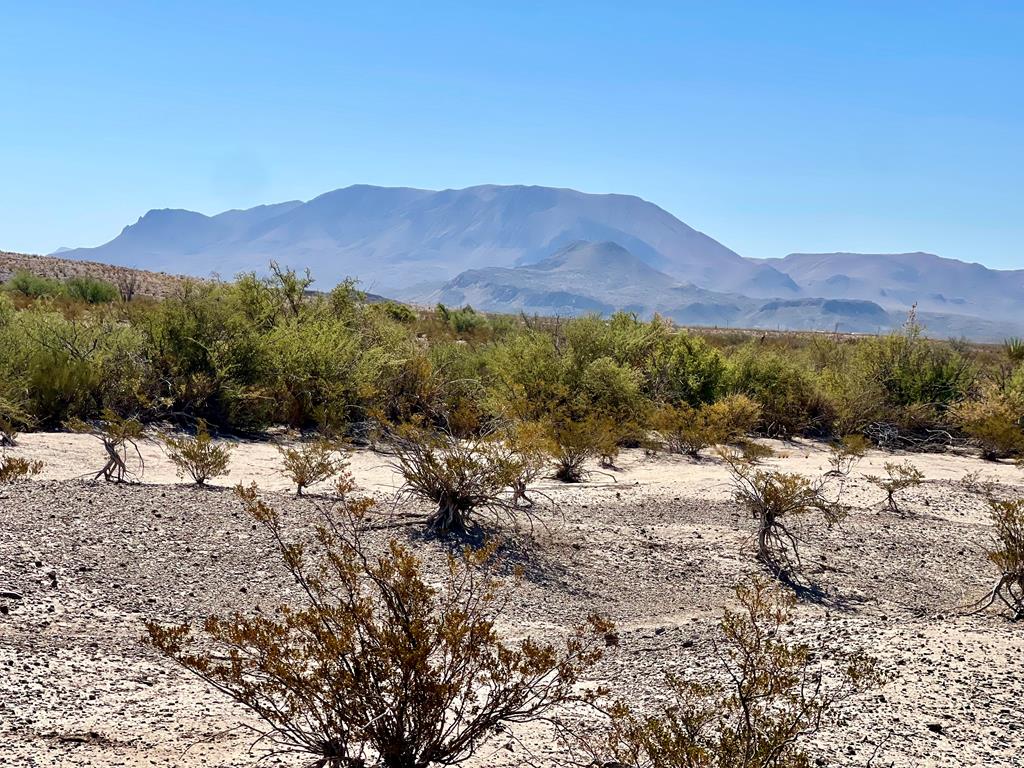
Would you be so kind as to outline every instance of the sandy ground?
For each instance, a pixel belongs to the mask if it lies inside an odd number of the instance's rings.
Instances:
[[[265,753],[253,748],[246,712],[140,644],[146,618],[180,620],[285,601],[294,594],[263,533],[244,517],[227,485],[256,481],[296,525],[308,524],[322,500],[293,498],[272,444],[236,443],[230,474],[217,488],[183,486],[156,443],[144,442],[142,483],[117,487],[82,479],[98,468],[99,444],[88,435],[28,434],[14,452],[46,462],[41,478],[0,489],[0,589],[16,589],[24,599],[0,601],[0,766],[216,766],[227,768],[254,766]],[[882,509],[880,492],[864,480],[894,456],[872,451],[850,476],[845,501],[854,507],[842,525],[831,529],[809,520],[803,528],[808,576],[824,596],[798,607],[797,630],[844,647],[866,646],[895,677],[882,691],[850,704],[813,746],[818,766],[1024,766],[1024,629],[995,614],[968,616],[959,607],[983,594],[993,575],[982,553],[990,535],[983,503],[958,482],[970,471],[996,483],[1000,494],[1024,493],[1024,471],[958,455],[905,455],[925,474],[926,484],[905,494],[903,517]],[[541,511],[542,524],[531,531],[505,531],[504,551],[526,574],[502,625],[509,634],[556,636],[591,610],[605,613],[620,626],[620,644],[593,673],[593,681],[640,705],[661,691],[664,673],[704,670],[717,620],[734,584],[757,569],[752,558],[751,523],[732,502],[727,473],[719,461],[624,453],[617,471],[579,486],[540,483],[558,509]],[[389,510],[398,481],[383,456],[357,450],[350,465],[360,486]],[[772,443],[778,455],[764,464],[812,476],[827,471],[827,451],[812,443]],[[522,729],[530,758],[539,766],[564,766],[565,757],[543,728]],[[523,765],[528,753],[497,738],[469,766]],[[412,538],[428,570],[438,565],[444,543]],[[259,765],[301,765],[303,760],[273,755]]]

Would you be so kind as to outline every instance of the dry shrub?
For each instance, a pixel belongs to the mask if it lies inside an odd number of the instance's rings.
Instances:
[[[842,489],[841,485],[835,501],[827,498],[824,479],[810,480],[797,474],[757,469],[736,454],[723,451],[721,455],[725,459],[732,478],[736,500],[747,509],[757,524],[758,559],[782,581],[792,583],[802,568],[797,538],[790,529],[790,521],[813,512],[819,512],[830,525],[840,521],[845,513],[838,499]]]
[[[296,487],[297,496],[303,496],[304,490],[317,483],[327,481],[346,470],[348,462],[335,441],[321,438],[289,448],[277,447],[283,458],[283,471]]]
[[[474,510],[483,509],[515,519],[517,507],[514,489],[526,470],[519,457],[491,435],[476,436],[461,440],[448,432],[425,429],[417,424],[407,424],[392,430],[391,443],[394,456],[393,467],[403,476],[402,494],[426,500],[436,505],[436,509],[426,520],[428,528],[440,535],[451,533],[463,534],[468,531]]]
[[[666,450],[673,453],[680,453],[696,457],[707,448],[741,438],[755,427],[761,416],[761,407],[745,395],[733,395],[712,404],[705,404],[695,407],[685,403],[673,406],[666,405],[656,411],[652,420],[652,426],[662,437]]]
[[[995,540],[986,555],[1001,573],[988,597],[975,604],[979,611],[987,609],[998,599],[1009,609],[1014,620],[1024,619],[1024,499],[1000,500],[989,497],[990,515],[995,527]]]
[[[529,508],[535,504],[528,494],[528,487],[537,480],[549,465],[552,450],[548,430],[541,424],[536,422],[518,423],[506,430],[503,441],[512,480],[512,505],[517,506],[522,503]]]
[[[303,599],[301,604],[249,615],[210,616],[196,638],[191,627],[147,624],[149,643],[241,704],[263,721],[263,736],[280,750],[311,754],[319,768],[420,768],[461,763],[495,735],[514,725],[543,719],[553,707],[575,700],[582,675],[598,661],[614,627],[595,616],[571,631],[561,647],[529,638],[509,643],[500,638],[494,625],[508,599],[510,586],[497,579],[488,549],[450,557],[440,577],[427,578],[412,551],[393,539],[381,553],[371,552],[359,534],[359,521],[373,503],[365,499],[347,501],[325,512],[315,531],[320,557],[312,561],[307,547],[291,541],[276,511],[260,500],[254,487],[237,490],[246,509],[271,536]]]
[[[891,512],[898,514],[902,513],[895,498],[896,494],[913,487],[920,486],[924,479],[923,475],[909,460],[900,463],[892,462],[884,462],[886,477],[870,476],[866,479],[886,492],[886,505]]]
[[[670,676],[668,682],[673,698],[654,714],[641,714],[621,701],[611,708],[612,727],[595,765],[649,768],[805,768],[812,764],[804,743],[825,727],[838,706],[885,683],[876,661],[860,651],[845,651],[786,639],[795,598],[759,580],[748,586],[737,586],[738,610],[726,610],[714,648],[727,682],[707,682]]]
[[[984,458],[991,460],[1024,454],[1024,396],[1016,393],[1003,393],[991,391],[985,394],[981,400],[963,402],[951,409],[952,420],[978,445]]]
[[[743,460],[751,464],[755,464],[764,459],[774,456],[775,452],[771,447],[750,439],[740,438],[732,442],[733,447],[738,450]]]
[[[28,460],[21,457],[12,456],[0,452],[0,485],[10,484],[23,479],[27,479],[36,475],[42,470],[43,462],[36,460]]]
[[[160,439],[171,461],[175,464],[178,477],[183,478],[188,477],[199,486],[205,485],[208,479],[227,475],[231,449],[231,445],[217,444],[211,438],[205,421],[201,420],[197,424],[195,437],[182,436],[178,437],[168,434],[161,434]]]
[[[853,469],[863,458],[870,446],[870,442],[859,433],[845,436],[831,446],[831,454],[829,458],[829,462],[832,468],[828,474],[834,476],[847,477]]]
[[[75,419],[69,421],[64,425],[71,431],[95,436],[103,446],[107,459],[103,466],[94,476],[94,480],[103,477],[107,482],[122,483],[141,478],[145,465],[137,442],[142,436],[142,425],[136,418],[124,418],[107,409],[102,418],[91,422]],[[128,462],[133,452],[140,470],[137,474],[129,469]]]

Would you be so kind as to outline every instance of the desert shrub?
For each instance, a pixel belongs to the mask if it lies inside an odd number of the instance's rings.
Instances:
[[[968,359],[950,345],[933,342],[924,338],[916,317],[916,311],[912,309],[902,331],[885,337],[866,340],[859,348],[860,354],[856,362],[868,380],[875,382],[880,388],[889,419],[899,421],[898,410],[911,406],[932,408],[933,418],[951,404],[964,399],[969,393],[976,379],[976,372]]]
[[[721,455],[725,458],[731,476],[737,502],[747,510],[757,524],[758,560],[783,582],[793,583],[802,569],[797,536],[789,529],[793,522],[811,513],[820,513],[828,524],[835,524],[846,514],[839,502],[840,489],[835,500],[829,499],[823,479],[811,480],[796,474],[758,469],[735,454],[723,451]]]
[[[991,460],[1019,455],[1024,451],[1024,395],[1013,391],[1000,392],[993,389],[986,392],[980,400],[966,400],[951,408],[951,418],[980,448],[984,457]]]
[[[715,401],[724,391],[727,381],[726,365],[718,351],[712,348],[701,338],[680,332],[676,332],[665,336],[650,352],[640,365],[646,376],[649,396],[659,401],[673,403],[685,403],[694,406]]]
[[[1009,609],[1014,620],[1024,619],[1024,499],[998,500],[989,496],[990,515],[995,528],[994,542],[987,551],[988,558],[999,571],[999,577],[987,597],[975,604],[978,611],[985,610],[998,600]]]
[[[747,395],[761,406],[759,429],[770,437],[801,434],[826,434],[830,432],[834,418],[834,409],[820,389],[810,372],[788,357],[774,351],[755,346],[748,346],[731,357],[728,373],[728,388],[731,393]]]
[[[8,484],[37,475],[42,470],[43,462],[36,460],[29,460],[21,457],[9,455],[5,452],[0,452],[0,485]]]
[[[357,335],[342,322],[322,315],[307,317],[301,322],[289,316],[266,334],[265,341],[267,369],[266,374],[271,380],[279,419],[294,427],[316,426],[322,428],[338,428],[348,421],[358,397],[358,387],[356,377],[359,342]]]
[[[900,515],[901,511],[896,500],[896,495],[910,488],[919,486],[923,482],[924,476],[909,460],[900,463],[892,462],[884,462],[886,477],[874,476],[868,476],[867,480],[883,490],[886,494],[885,502],[889,510]]]
[[[409,306],[392,301],[386,301],[381,306],[382,311],[393,320],[406,325],[410,325],[417,320],[417,315]]]
[[[608,419],[592,415],[582,420],[554,420],[548,424],[552,457],[555,467],[554,477],[562,482],[577,483],[584,481],[590,474],[586,466],[587,462],[599,457],[609,444],[616,441],[616,425]]]
[[[492,410],[524,422],[540,421],[555,413],[565,414],[569,409],[570,390],[566,383],[566,361],[560,356],[553,337],[549,334],[531,330],[513,336],[490,351],[486,366],[486,381]]]
[[[106,456],[106,461],[102,468],[95,474],[94,479],[98,479],[102,476],[106,482],[121,483],[140,478],[144,472],[145,464],[138,444],[143,432],[142,424],[136,418],[124,418],[107,409],[102,417],[88,422],[76,419],[69,420],[65,425],[69,430],[96,437],[102,445]],[[129,469],[128,462],[133,452],[139,469],[137,473]]]
[[[582,675],[600,659],[612,626],[596,616],[572,631],[561,648],[529,638],[515,642],[502,641],[494,627],[510,588],[496,577],[488,548],[451,557],[439,576],[427,578],[410,549],[393,539],[380,554],[371,551],[360,537],[357,523],[372,502],[351,499],[325,515],[315,531],[322,557],[312,562],[305,546],[292,542],[276,511],[260,501],[254,488],[238,489],[245,508],[270,535],[304,602],[276,611],[207,618],[198,638],[191,626],[147,625],[149,643],[257,715],[277,749],[309,754],[321,768],[421,768],[462,763],[493,736],[513,725],[543,719],[552,708],[575,700]]]
[[[486,328],[488,324],[487,318],[477,312],[469,305],[459,309],[449,309],[443,304],[437,304],[435,311],[441,322],[456,335],[468,335]]]
[[[732,445],[739,452],[742,459],[751,464],[755,464],[764,459],[769,458],[775,455],[774,450],[768,446],[750,439],[742,438],[733,441]]]
[[[1017,337],[1012,337],[1005,340],[1003,344],[1003,350],[1009,360],[1016,364],[1024,362],[1024,339]]]
[[[593,414],[610,419],[621,425],[633,424],[643,421],[647,404],[641,393],[639,372],[625,365],[621,365],[608,357],[600,357],[589,363],[582,372],[580,383],[580,393],[577,412],[582,415]]]
[[[432,502],[437,508],[426,520],[428,528],[440,535],[465,533],[469,529],[476,511],[485,510],[515,519],[518,506],[508,495],[524,479],[524,463],[491,435],[460,439],[449,432],[424,428],[416,424],[399,425],[391,434],[391,447],[394,455],[393,466],[403,477],[402,494]]]
[[[725,435],[719,422],[709,406],[693,407],[686,403],[682,403],[676,406],[666,405],[659,408],[652,416],[651,425],[661,437],[663,446],[667,451],[697,457],[704,450],[723,441]]]
[[[59,281],[49,278],[42,277],[23,270],[17,270],[5,284],[5,288],[9,291],[30,298],[58,297],[64,293],[64,287]]]
[[[87,276],[71,277],[64,284],[64,292],[70,298],[92,304],[109,303],[120,299],[120,293],[117,286],[99,279]]]
[[[852,470],[863,458],[870,446],[870,442],[861,435],[845,435],[840,440],[833,442],[830,448],[829,462],[832,468],[829,475],[845,477],[849,475]]]
[[[321,438],[288,447],[277,446],[283,458],[283,472],[296,487],[296,495],[303,496],[306,489],[319,482],[326,482],[340,473],[347,467],[348,461],[341,452],[338,443],[332,440]]]
[[[723,673],[720,678],[710,681],[669,676],[670,701],[651,714],[639,711],[633,705],[620,702],[611,707],[611,728],[607,739],[596,751],[596,765],[642,768],[802,768],[813,764],[806,745],[827,723],[841,704],[880,686],[885,680],[876,661],[859,650],[853,651],[789,639],[795,598],[761,581],[735,588],[739,607],[725,611],[714,646]]]
[[[753,429],[760,417],[761,407],[745,395],[732,395],[717,402],[694,407],[684,402],[675,406],[665,405],[656,411],[651,421],[652,427],[662,436],[666,449],[674,453],[683,453],[695,457],[708,447],[740,438]]]
[[[199,419],[194,436],[176,436],[169,434],[161,434],[160,439],[170,459],[175,466],[178,477],[183,478],[188,477],[199,486],[205,485],[208,479],[227,475],[231,449],[228,445],[215,443],[211,437],[205,422]]]
[[[531,507],[535,503],[528,495],[529,486],[538,479],[550,463],[552,451],[549,432],[543,423],[533,423],[518,423],[506,428],[502,437],[502,443],[506,451],[506,460],[511,480],[512,495],[511,504],[515,507],[521,503]]]

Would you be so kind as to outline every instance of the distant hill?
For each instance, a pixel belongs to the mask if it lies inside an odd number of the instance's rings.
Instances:
[[[109,282],[120,287],[129,283],[134,287],[135,295],[162,298],[173,294],[188,278],[181,276],[120,267],[102,263],[67,259],[62,257],[21,254],[0,251],[0,283],[6,282],[15,272],[24,271],[43,277],[64,280],[75,277],[91,277]]]
[[[820,297],[869,300],[889,309],[902,309],[916,302],[920,310],[939,313],[974,316],[986,319],[1020,321],[1024,316],[1024,270],[1003,271],[921,252],[890,254],[828,253],[793,253],[781,259],[769,259],[762,262],[785,273],[797,284],[804,295]]]
[[[330,192],[305,203],[295,201],[209,216],[185,210],[152,210],[103,246],[66,251],[61,256],[200,275],[217,271],[227,278],[241,270],[261,269],[271,258],[298,267],[309,267],[321,283],[331,285],[348,276],[358,276],[367,288],[395,289],[429,281],[439,284],[468,269],[521,266],[539,262],[573,241],[615,241],[657,271],[715,290],[740,290],[759,296],[775,296],[796,290],[791,280],[768,265],[752,263],[653,204],[633,196],[588,194],[566,189],[520,186],[481,186],[458,190],[435,191],[358,185]]]

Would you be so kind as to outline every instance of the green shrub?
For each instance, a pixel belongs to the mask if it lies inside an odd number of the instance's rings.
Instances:
[[[231,449],[228,445],[214,443],[204,422],[199,420],[194,437],[164,434],[159,437],[170,459],[175,466],[178,477],[183,478],[188,477],[199,486],[204,485],[208,479],[227,475]]]
[[[961,402],[951,409],[952,421],[976,442],[985,458],[990,460],[1021,455],[1024,451],[1024,395],[1012,391],[1002,392],[990,388],[981,399]]]
[[[63,295],[64,287],[59,281],[39,276],[24,270],[19,270],[14,273],[5,285],[6,290],[31,298],[50,298]]]
[[[834,409],[815,381],[811,372],[790,358],[774,351],[750,345],[740,351],[729,360],[728,385],[730,393],[747,395],[762,407],[758,428],[769,436],[787,436],[803,434],[824,435],[831,431],[834,418]]]
[[[344,471],[348,465],[348,461],[341,452],[336,442],[322,438],[288,447],[277,447],[283,458],[283,471],[296,487],[296,494],[301,497],[306,489],[317,483],[328,481]]]
[[[64,285],[64,292],[70,298],[92,304],[109,303],[120,299],[120,291],[116,286],[108,282],[87,276],[80,276],[67,279]]]

